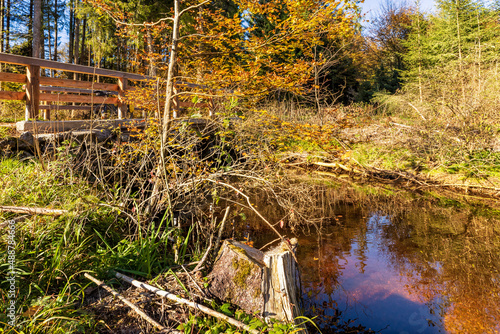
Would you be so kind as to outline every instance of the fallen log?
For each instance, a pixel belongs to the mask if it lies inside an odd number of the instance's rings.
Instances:
[[[299,291],[300,281],[294,255],[290,249],[295,249],[298,241],[294,238],[290,240],[282,241],[279,246],[265,253],[246,245],[233,240],[225,240],[216,259],[214,267],[209,277],[210,281],[209,291],[218,298],[235,304],[248,313],[258,315],[267,321],[274,319],[284,322],[300,325],[296,318],[301,316]],[[303,333],[306,333],[305,327],[301,327]]]
[[[68,211],[66,210],[52,209],[45,208],[31,207],[9,206],[0,206],[0,212],[24,213],[26,214],[37,215],[55,215],[57,216],[62,215],[68,213]]]

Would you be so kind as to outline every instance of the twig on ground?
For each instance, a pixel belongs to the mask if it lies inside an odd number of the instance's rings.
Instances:
[[[145,289],[163,297],[181,304],[186,305],[190,307],[203,312],[209,315],[225,321],[232,325],[245,330],[253,334],[259,334],[259,331],[251,328],[247,325],[223,314],[215,311],[209,308],[202,305],[179,297],[167,291],[159,289],[150,285],[133,279],[120,273],[116,272],[115,276],[137,287]]]
[[[163,333],[181,333],[181,332],[173,330],[163,326],[151,318],[134,304],[117,292],[107,285],[85,272],[84,276],[99,286],[103,288],[128,306],[132,309],[145,320]]]
[[[207,295],[192,276],[191,275],[185,268],[183,265],[182,268],[185,272],[189,278],[193,282],[197,289],[201,292],[205,299],[210,301],[211,300],[207,299]]]
[[[52,209],[45,208],[31,207],[9,206],[0,206],[0,212],[26,213],[28,214],[35,215],[53,215],[57,216],[62,215],[68,213],[68,211],[66,210]]]

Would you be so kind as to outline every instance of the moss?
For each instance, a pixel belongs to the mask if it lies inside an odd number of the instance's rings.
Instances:
[[[254,293],[254,298],[258,298],[261,297],[262,293],[261,289],[260,287],[256,289]]]
[[[231,250],[235,251],[237,253],[241,254],[245,256],[247,256],[247,254],[245,250],[240,247],[238,247],[232,244],[228,244],[228,246],[229,246]]]
[[[248,261],[246,261],[242,259],[238,259],[234,258],[232,262],[233,269],[236,271],[235,275],[233,279],[234,283],[238,286],[244,289],[247,287],[246,282],[246,281],[248,277],[251,273],[253,268],[253,265]]]

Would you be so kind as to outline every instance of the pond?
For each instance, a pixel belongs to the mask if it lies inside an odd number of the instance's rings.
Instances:
[[[486,217],[487,210],[460,210],[414,205],[395,213],[390,210],[372,210],[347,204],[336,205],[328,212],[329,218],[318,234],[312,230],[307,233],[293,232],[285,226],[279,230],[283,235],[298,237],[299,243],[297,254],[301,275],[305,315],[313,319],[324,333],[367,333],[374,332],[387,333],[500,333],[500,226],[498,220]],[[257,249],[277,237],[264,226],[250,222],[258,221],[258,217],[248,214],[242,229],[235,229],[234,237],[249,240]],[[272,222],[280,221],[279,214],[273,205],[260,204],[260,209],[266,212]]]

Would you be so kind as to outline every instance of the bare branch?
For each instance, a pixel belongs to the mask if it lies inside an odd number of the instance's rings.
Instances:
[[[193,5],[188,7],[181,11],[180,10],[179,16],[181,16],[186,12],[192,9],[198,8],[199,7],[209,2],[209,0],[207,0],[203,1],[203,2],[196,5]]]

